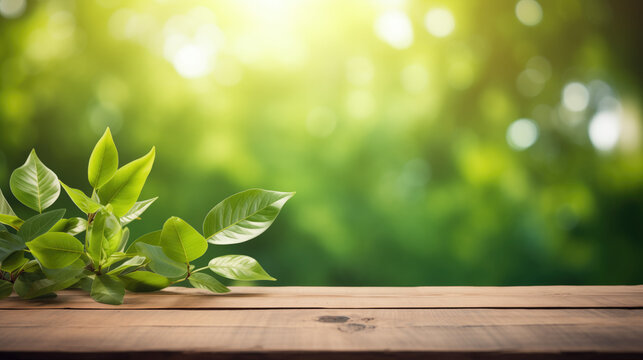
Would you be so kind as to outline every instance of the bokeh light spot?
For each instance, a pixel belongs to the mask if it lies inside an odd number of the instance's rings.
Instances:
[[[538,127],[532,120],[523,118],[515,121],[508,127],[506,137],[508,144],[514,149],[519,151],[527,149],[535,143],[538,137]]]
[[[109,19],[108,25],[111,35],[115,38],[119,39],[128,37],[128,34],[126,32],[127,25],[131,19],[136,15],[131,9],[121,8],[112,14]]]
[[[23,14],[26,8],[26,0],[0,0],[0,13],[3,17],[8,18],[17,18]]]
[[[530,26],[534,26],[538,24],[542,21],[543,13],[541,5],[537,1],[533,0],[521,0],[516,4],[515,11],[516,15],[519,21],[525,25]]]
[[[411,21],[405,13],[400,11],[392,11],[384,13],[378,17],[375,23],[375,32],[378,37],[396,49],[407,49],[413,42],[413,33]]]
[[[551,76],[552,70],[550,62],[545,57],[541,56],[535,56],[530,58],[526,65],[527,69],[535,70],[540,73],[544,80],[548,80]]]
[[[448,9],[442,8],[431,9],[426,15],[425,18],[425,26],[428,32],[432,35],[440,38],[445,37],[449,35],[454,31],[455,27],[455,20],[452,14]]]
[[[225,35],[213,21],[213,15],[211,11],[201,7],[197,7],[185,14],[174,15],[166,21],[163,27],[164,38],[163,43],[163,55],[174,67],[179,74],[186,78],[197,78],[210,74],[214,68],[216,57],[225,44]]]
[[[527,97],[533,97],[539,94],[543,90],[545,83],[545,78],[541,73],[536,70],[532,69],[526,69],[518,76],[516,80],[516,84],[517,88],[521,94]]]
[[[601,151],[607,152],[612,150],[618,142],[621,130],[620,119],[618,112],[606,110],[607,111],[601,111],[594,115],[589,124],[589,138],[595,148]]]
[[[76,27],[75,22],[75,18],[70,12],[66,11],[58,11],[51,16],[48,25],[48,29],[52,36],[53,37],[59,40],[65,39],[73,35]]]
[[[571,111],[578,112],[585,110],[589,104],[590,96],[588,89],[582,84],[577,82],[573,82],[566,85],[563,91],[563,104],[567,109]]]
[[[186,78],[193,78],[202,76],[208,74],[211,70],[211,65],[205,50],[195,45],[183,45],[172,58],[172,63],[179,74]]]

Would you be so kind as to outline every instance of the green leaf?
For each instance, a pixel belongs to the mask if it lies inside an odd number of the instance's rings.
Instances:
[[[24,265],[22,270],[25,272],[33,272],[40,271],[40,269],[41,269],[39,264],[38,261],[34,260],[30,260]]]
[[[120,218],[121,223],[123,226],[131,222],[136,219],[138,219],[143,212],[146,211],[149,206],[159,198],[157,197],[142,201],[136,202],[129,211],[125,215]]]
[[[216,293],[226,293],[231,290],[221,283],[212,276],[202,273],[193,273],[188,279],[191,285],[196,288],[200,288],[204,289],[209,290]]]
[[[117,277],[110,275],[97,275],[93,282],[90,295],[96,301],[102,303],[114,305],[118,305],[122,304],[125,291],[124,285]]]
[[[108,182],[113,177],[117,170],[118,166],[118,153],[109,128],[107,128],[105,132],[94,148],[90,156],[88,170],[88,179],[90,184],[95,188],[99,188]]]
[[[99,265],[113,253],[117,250],[122,239],[122,229],[118,220],[113,214],[106,210],[100,209],[96,214],[88,229],[86,238],[87,252],[92,259],[95,265]]]
[[[32,150],[24,165],[14,170],[10,178],[10,188],[16,198],[25,205],[40,213],[55,202],[60,193],[60,186],[57,176],[40,161],[36,154],[35,150]]]
[[[128,248],[126,252],[128,254],[134,254],[138,253],[138,249],[136,247],[136,243],[143,243],[160,246],[161,230],[151,232],[144,235],[135,240]]]
[[[66,210],[64,209],[58,209],[39,214],[38,214],[26,220],[19,230],[17,234],[22,237],[25,242],[33,239],[49,231],[64,215]]]
[[[98,194],[102,204],[112,204],[116,216],[121,217],[127,214],[138,198],[153,164],[155,156],[155,148],[153,147],[149,153],[142,157],[129,163],[118,169],[113,178],[98,190]]]
[[[124,262],[117,267],[111,270],[106,274],[111,275],[117,275],[128,269],[132,268],[133,267],[138,267],[142,265],[147,261],[146,257],[140,256],[135,256],[130,259]]]
[[[0,214],[7,215],[16,216],[16,215],[6,199],[0,188]]]
[[[274,221],[283,206],[295,193],[280,192],[257,189],[250,189],[228,197],[210,210],[204,221],[203,230],[208,242],[219,245],[240,243],[250,240],[264,232]]]
[[[208,266],[214,273],[227,278],[235,280],[244,280],[248,281],[253,280],[277,280],[265,272],[265,271],[257,261],[251,257],[242,255],[225,255],[213,259],[209,262]]]
[[[93,279],[90,277],[85,277],[80,279],[77,283],[73,285],[74,288],[78,288],[84,290],[82,291],[91,292],[91,288],[93,284]]]
[[[71,264],[63,268],[53,269],[42,266],[41,269],[42,271],[48,279],[58,281],[64,281],[70,278],[79,278],[83,276],[81,273],[85,273],[89,276],[90,272],[85,270],[85,263],[80,259],[78,259]]]
[[[0,262],[4,261],[7,258],[16,251],[25,249],[25,244],[24,240],[20,237],[16,235],[10,233],[6,231],[0,231]]]
[[[101,204],[96,202],[93,200],[80,190],[72,188],[60,181],[60,183],[66,192],[77,207],[86,214],[94,213],[99,210],[102,206]]]
[[[178,217],[172,217],[164,223],[161,235],[161,246],[168,257],[179,262],[188,263],[200,257],[206,252],[208,244],[202,235],[187,223]]]
[[[0,189],[0,224],[5,224],[10,226],[17,230],[21,227],[24,221],[17,217],[13,210],[7,201]],[[4,230],[1,227],[0,230]]]
[[[26,263],[27,263],[28,259],[24,257],[25,250],[20,250],[14,252],[5,259],[1,263],[0,269],[9,273],[13,272],[21,267]]]
[[[106,268],[120,261],[126,260],[131,258],[135,255],[126,254],[122,252],[114,252],[103,264],[103,268]]]
[[[165,288],[170,285],[170,279],[155,273],[147,271],[136,271],[119,277],[125,283],[125,287],[128,291],[137,292],[145,292],[156,291]]]
[[[59,220],[50,230],[52,232],[63,232],[67,233],[71,235],[76,235],[86,230],[87,224],[87,220],[79,217],[73,217],[75,218],[63,219]]]
[[[14,284],[14,289],[19,296],[26,299],[31,299],[47,295],[53,292],[67,288],[75,284],[80,279],[77,277],[73,277],[62,280],[55,280],[49,279],[40,270],[35,272],[23,272],[18,278]]]
[[[6,298],[6,297],[10,296],[13,290],[13,285],[11,282],[4,280],[0,280],[0,299]]]
[[[187,272],[187,266],[183,263],[173,260],[166,255],[161,247],[141,242],[135,244],[139,254],[143,255],[150,260],[148,265],[151,270],[158,274],[166,277],[173,278],[184,276]]]
[[[130,232],[129,228],[126,227],[122,229],[122,235],[117,251],[120,252],[124,252],[127,245],[128,239],[129,241]]]
[[[71,264],[79,258],[83,252],[83,247],[82,243],[72,236],[66,233],[56,232],[50,232],[39,236],[26,244],[38,261],[45,267],[55,269],[64,267]]]
[[[120,248],[123,237],[123,230],[121,226],[120,222],[117,217],[110,213],[109,212],[105,220],[104,233],[103,233],[105,241],[103,243],[103,251],[105,258],[108,258],[111,254],[115,252]]]
[[[95,189],[92,193],[91,199],[95,202],[100,203],[101,203],[100,199],[97,192],[96,191]]]
[[[106,216],[104,212],[100,211],[95,216],[93,220],[89,224],[86,233],[85,244],[87,253],[92,260],[96,269],[102,261],[102,243],[104,240],[103,232],[104,234],[105,220]]]
[[[10,226],[17,230],[21,227],[24,222],[24,221],[17,217],[12,215],[0,214],[0,222],[1,224],[5,224]]]

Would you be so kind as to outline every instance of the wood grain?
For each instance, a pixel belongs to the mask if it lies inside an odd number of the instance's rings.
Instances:
[[[108,310],[46,310],[25,311],[0,310],[0,348],[2,352],[23,353],[38,351],[78,354],[101,353],[154,352],[158,354],[179,354],[187,351],[205,354],[233,353],[256,351],[264,353],[346,352],[429,353],[475,353],[554,354],[600,352],[606,354],[643,354],[643,310],[592,309],[292,309],[236,310]]]
[[[586,286],[582,287],[566,286],[502,287],[231,287],[232,292],[224,295],[215,295],[203,290],[173,287],[156,293],[139,294],[127,293],[124,304],[117,309],[232,309],[259,308],[263,309],[312,308],[572,308],[643,308],[643,285],[636,286]],[[97,303],[80,290],[60,291],[57,298],[38,301],[23,301],[15,295],[0,302],[0,309],[61,308],[86,309],[110,309],[114,306]]]
[[[124,306],[97,305],[82,292],[67,291],[54,300],[30,302],[12,298],[0,301],[0,359],[72,359],[77,358],[116,359],[354,359],[539,359],[562,358],[593,359],[643,359],[643,286],[591,287],[554,286],[491,288],[461,287],[375,288],[235,287],[232,294],[208,296],[196,289],[170,289],[157,294],[128,294]]]

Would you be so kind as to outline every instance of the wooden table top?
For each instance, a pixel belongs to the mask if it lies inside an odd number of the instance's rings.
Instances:
[[[49,359],[94,358],[142,359],[269,358],[309,359],[348,358],[388,359],[393,358],[501,359],[598,358],[643,359],[643,286],[621,286],[465,287],[233,287],[230,294],[216,295],[195,289],[171,288],[151,294],[127,294],[123,306],[113,306],[96,303],[82,291],[62,291],[57,298],[37,301],[24,301],[14,296],[0,301],[0,358],[45,358]]]

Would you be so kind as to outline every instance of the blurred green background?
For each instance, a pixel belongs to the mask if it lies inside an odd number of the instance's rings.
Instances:
[[[0,0],[0,186],[19,215],[30,213],[9,194],[8,179],[34,146],[41,158],[66,184],[89,192],[86,173],[90,150],[108,125],[113,131],[123,165],[157,145],[157,160],[141,198],[161,197],[131,228],[134,237],[159,228],[170,215],[180,216],[199,229],[208,210],[228,195],[252,187],[298,192],[268,231],[252,242],[210,249],[208,255],[241,253],[253,256],[279,281],[274,285],[461,285],[624,284],[643,283],[643,157],[641,122],[642,47],[641,2],[552,0],[474,1],[247,0],[235,1],[50,1]],[[73,206],[64,192],[54,207]]]

